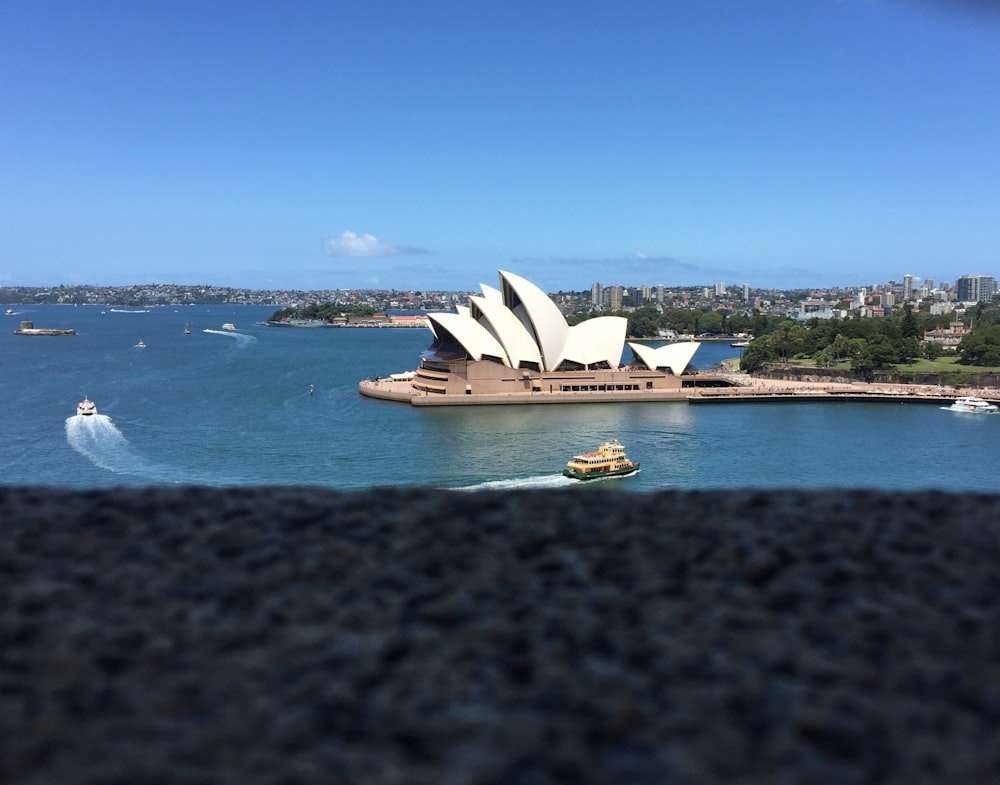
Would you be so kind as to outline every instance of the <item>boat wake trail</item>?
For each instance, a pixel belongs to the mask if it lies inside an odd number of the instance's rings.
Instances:
[[[533,477],[491,481],[469,486],[454,487],[449,490],[472,491],[493,490],[540,489],[565,488],[580,484],[579,481],[560,475],[544,475]]]
[[[256,337],[239,332],[210,329],[206,328],[203,332],[215,335],[225,336],[236,340],[241,344],[249,344],[257,341]]]
[[[65,425],[67,440],[70,446],[97,466],[117,474],[133,475],[163,481],[181,482],[185,480],[168,468],[154,465],[138,454],[132,446],[107,415],[96,414],[87,416],[77,415],[67,418]]]

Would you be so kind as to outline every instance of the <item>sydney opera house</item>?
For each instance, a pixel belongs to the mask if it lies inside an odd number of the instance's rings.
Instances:
[[[695,382],[684,375],[699,346],[697,342],[676,343],[656,348],[637,342],[626,342],[627,318],[616,316],[601,316],[570,326],[554,302],[542,290],[517,274],[499,271],[500,289],[481,284],[482,295],[474,296],[455,313],[431,313],[427,315],[434,340],[415,371],[360,382],[360,393],[370,397],[406,401],[416,405],[457,405],[479,403],[541,403],[545,402],[667,400],[684,399]],[[626,365],[621,364],[626,345],[632,354]]]

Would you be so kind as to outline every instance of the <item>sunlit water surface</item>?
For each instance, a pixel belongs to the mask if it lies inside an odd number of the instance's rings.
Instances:
[[[4,305],[16,311],[0,321],[0,390],[6,414],[0,469],[3,484],[41,484],[83,488],[122,485],[176,485],[306,484],[348,489],[400,484],[476,489],[611,487],[639,491],[673,488],[882,487],[998,491],[1000,484],[993,466],[1000,434],[1000,416],[958,415],[931,404],[802,402],[689,406],[683,403],[597,404],[423,408],[363,398],[356,391],[359,379],[414,369],[432,337],[425,329],[280,329],[257,325],[274,311],[273,307],[193,306],[142,309]],[[592,449],[610,436],[622,441],[642,471],[630,477],[581,484],[560,475],[571,454]],[[37,327],[75,327],[76,337],[14,337],[19,319],[33,319]],[[693,361],[704,369],[740,351],[725,344],[704,344]],[[85,396],[97,403],[98,416],[75,416],[75,404]]]

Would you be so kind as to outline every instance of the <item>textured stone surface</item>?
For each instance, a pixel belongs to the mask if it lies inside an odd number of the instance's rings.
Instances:
[[[295,488],[111,490],[84,492],[4,487],[0,496],[0,781],[14,783],[390,783],[404,785],[587,783],[997,783],[1000,775],[1000,496],[869,492],[668,492],[645,495],[578,488],[568,492],[473,493],[396,489],[347,494]]]

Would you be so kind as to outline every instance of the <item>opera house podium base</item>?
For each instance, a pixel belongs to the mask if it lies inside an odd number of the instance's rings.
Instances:
[[[691,387],[678,385],[670,388],[627,390],[537,390],[520,392],[498,392],[434,393],[414,388],[412,381],[396,381],[385,379],[369,379],[359,383],[359,394],[371,398],[408,403],[414,406],[449,406],[535,404],[590,403],[686,402],[695,390]],[[706,377],[701,383],[711,381]]]

